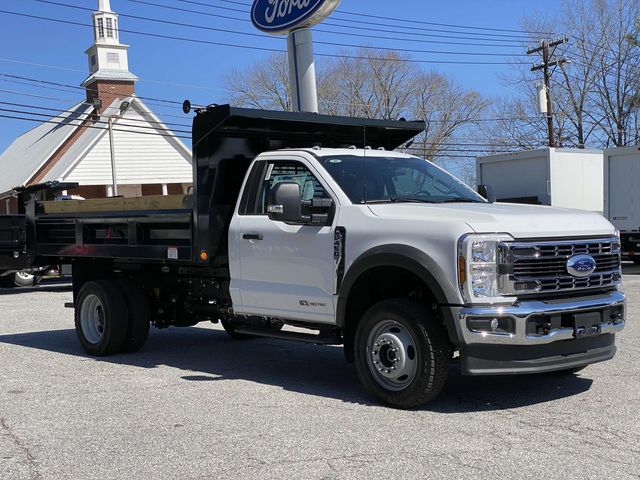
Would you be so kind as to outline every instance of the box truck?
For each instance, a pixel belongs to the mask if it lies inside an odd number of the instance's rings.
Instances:
[[[601,150],[586,150],[555,148],[540,149],[478,157],[477,162],[477,182],[492,187],[498,201],[505,202],[546,205],[564,208],[573,208],[603,213],[603,154]]]

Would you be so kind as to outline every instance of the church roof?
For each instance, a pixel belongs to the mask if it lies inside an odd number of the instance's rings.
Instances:
[[[0,155],[0,192],[5,192],[26,183],[62,145],[77,128],[80,123],[93,108],[90,104],[79,103],[68,110],[50,119],[50,123],[45,122],[20,136]]]
[[[100,144],[100,150],[104,145],[101,141],[108,139],[108,131],[105,124],[108,116],[120,114],[119,106],[125,101],[130,102],[129,112],[136,117],[136,122],[125,117],[114,121],[114,132],[118,146],[136,137],[140,138],[139,142],[127,143],[127,157],[145,161],[146,154],[153,154],[152,140],[161,139],[170,145],[170,151],[175,152],[170,163],[175,165],[178,158],[184,159],[186,166],[191,160],[191,152],[160,120],[139,98],[134,96],[116,100],[102,112],[99,122],[92,128],[85,128],[63,155],[54,163],[47,166],[48,170],[40,182],[63,179]],[[83,102],[72,107],[69,111],[52,118],[50,123],[44,123],[20,136],[0,156],[0,192],[6,192],[16,187],[28,184],[32,179],[70,137],[94,108],[90,105]],[[180,174],[176,171],[175,182],[191,181],[181,177],[190,176],[190,168],[175,167],[180,169]],[[170,183],[174,181],[170,170],[157,173]],[[119,162],[128,161],[126,157],[119,155]],[[139,174],[140,179],[144,180],[145,174]],[[141,167],[149,171],[149,165]],[[127,138],[117,137],[125,134]]]
[[[81,85],[81,86],[85,87],[89,85],[93,82],[97,80],[129,81],[136,81],[140,78],[128,71],[116,70],[101,69],[90,75]]]

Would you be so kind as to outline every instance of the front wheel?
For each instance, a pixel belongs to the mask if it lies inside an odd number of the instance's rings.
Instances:
[[[430,312],[421,305],[405,300],[399,299],[380,302],[369,309],[362,318],[356,330],[355,341],[355,360],[357,372],[363,386],[383,403],[391,407],[407,409],[419,406],[436,398],[446,383],[449,363],[449,344],[443,327],[431,317]]]

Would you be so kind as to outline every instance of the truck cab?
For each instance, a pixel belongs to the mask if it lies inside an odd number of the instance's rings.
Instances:
[[[73,266],[75,321],[80,344],[93,356],[135,351],[143,346],[150,324],[160,327],[193,325],[201,321],[220,322],[232,337],[260,336],[324,344],[342,344],[348,361],[353,361],[363,386],[382,403],[399,408],[411,408],[436,398],[445,384],[451,360],[458,359],[462,374],[481,375],[557,372],[569,373],[615,356],[615,336],[625,325],[625,297],[621,290],[620,241],[613,226],[599,214],[549,207],[489,202],[456,178],[429,161],[401,152],[401,146],[423,129],[421,122],[395,122],[247,110],[221,106],[200,110],[194,121],[194,195],[162,202],[164,209],[148,210],[143,205],[160,205],[159,201],[106,199],[101,201],[40,202],[32,198],[26,206],[26,265],[70,262]]]

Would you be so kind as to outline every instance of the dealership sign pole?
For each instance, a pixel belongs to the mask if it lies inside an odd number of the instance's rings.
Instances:
[[[288,34],[288,52],[292,100],[296,111],[318,112],[318,107],[312,33],[310,27],[322,21],[334,11],[339,4],[341,0],[255,0],[252,9],[252,22],[259,29],[267,33],[279,35]]]

